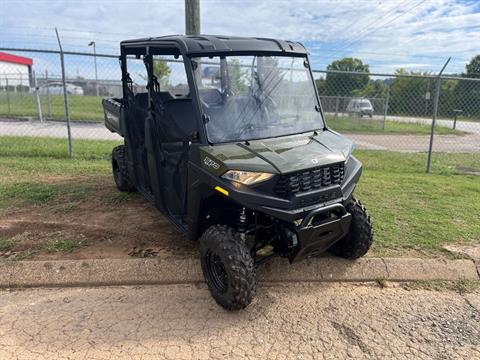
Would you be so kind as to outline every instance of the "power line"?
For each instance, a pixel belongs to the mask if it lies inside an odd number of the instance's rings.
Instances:
[[[371,31],[369,31],[361,36],[354,39],[349,42],[341,48],[336,50],[341,51],[347,48],[361,40],[367,36],[371,34],[385,26],[390,24],[399,18],[407,14],[413,10],[427,1],[428,0],[423,0],[418,3],[404,12],[390,20],[382,24],[381,24],[377,27],[372,28]]]
[[[33,37],[40,38],[55,39],[55,35],[34,34],[25,33],[21,34],[3,33],[0,32],[0,35],[5,35],[9,36],[13,38],[18,38],[20,39],[26,37],[32,38]],[[82,40],[86,41],[92,38],[90,37],[78,37],[66,35],[63,35],[62,38],[69,39]],[[95,37],[95,40],[99,41],[110,42],[118,43],[120,41],[116,39],[107,39]]]
[[[382,15],[369,23],[361,29],[357,31],[357,36],[364,32],[366,30],[372,25],[386,17],[400,7],[409,0],[405,0],[395,6],[394,6],[388,11]],[[344,28],[348,30],[349,29],[354,25],[358,22],[357,21],[353,21],[353,22],[346,26]],[[410,2],[414,1],[415,0],[411,0]]]
[[[84,33],[93,34],[113,35],[126,36],[132,36],[132,34],[111,32],[94,31],[78,29],[68,28],[58,28],[59,31],[70,32]],[[15,29],[28,29],[43,30],[54,31],[53,27],[45,27],[23,26],[17,26],[19,25],[12,26],[8,26],[0,25],[0,28]]]
[[[40,34],[34,33],[36,34],[28,33],[20,33],[0,32],[0,35],[6,35],[8,36],[20,38],[25,37],[32,37],[49,38],[56,39],[56,37],[53,33],[52,35],[48,34]],[[107,42],[113,42],[117,43],[120,41],[117,39],[108,39],[95,36],[82,36],[84,37],[67,35],[62,35],[62,38],[71,39],[81,40],[85,40],[85,41],[89,40],[93,37],[95,38],[95,40]]]

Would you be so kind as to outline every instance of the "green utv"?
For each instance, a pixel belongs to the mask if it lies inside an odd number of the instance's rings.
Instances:
[[[373,239],[371,220],[362,204],[352,196],[361,173],[361,164],[352,154],[352,141],[327,128],[305,48],[301,43],[274,39],[213,36],[183,36],[177,35],[125,41],[121,43],[122,98],[104,99],[105,124],[108,129],[124,137],[124,144],[113,149],[112,162],[114,180],[120,191],[139,191],[173,222],[180,231],[192,240],[199,240],[202,269],[211,294],[220,305],[229,310],[245,308],[252,300],[256,291],[256,267],[274,256],[286,257],[291,263],[327,251],[342,257],[353,259],[363,256],[371,246]]]

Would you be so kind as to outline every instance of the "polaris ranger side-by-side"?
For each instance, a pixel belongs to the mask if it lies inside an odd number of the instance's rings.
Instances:
[[[112,150],[112,168],[115,182],[120,191],[139,191],[173,222],[180,231],[193,241],[199,239],[202,270],[212,295],[220,305],[230,310],[243,308],[251,302],[256,290],[256,267],[274,256],[286,257],[291,263],[327,251],[345,258],[359,258],[367,252],[373,241],[372,223],[364,207],[352,196],[361,173],[361,163],[352,155],[353,143],[327,127],[312,74],[306,49],[298,42],[271,39],[212,36],[183,36],[177,35],[125,41],[121,43],[120,63],[122,72],[123,98],[103,99],[106,128],[123,136],[124,144]]]

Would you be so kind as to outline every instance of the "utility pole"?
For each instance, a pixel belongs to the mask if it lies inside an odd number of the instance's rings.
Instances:
[[[97,64],[96,49],[96,45],[95,41],[91,41],[88,45],[89,46],[93,46],[94,61],[95,75],[96,97],[97,96],[98,98],[99,94],[98,79],[97,68]]]
[[[200,0],[185,0],[185,29],[186,35],[200,35]]]

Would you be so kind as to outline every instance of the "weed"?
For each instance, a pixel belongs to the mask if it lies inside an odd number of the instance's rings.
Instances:
[[[59,239],[54,239],[52,240],[46,245],[45,250],[48,252],[71,252],[86,245],[86,242],[84,240],[74,239],[67,239],[57,238]]]
[[[405,283],[402,284],[402,287],[407,290],[420,290],[441,291],[448,290],[457,292],[461,294],[466,293],[470,293],[480,289],[480,281],[463,279],[462,280],[452,281],[439,280],[421,281],[417,281]]]
[[[105,205],[119,205],[119,204],[127,202],[132,199],[133,195],[132,193],[122,192],[116,192],[112,193],[106,193],[101,196],[101,202]]]
[[[15,244],[15,241],[11,239],[6,239],[0,238],[0,251],[4,252],[7,251],[11,250]]]

